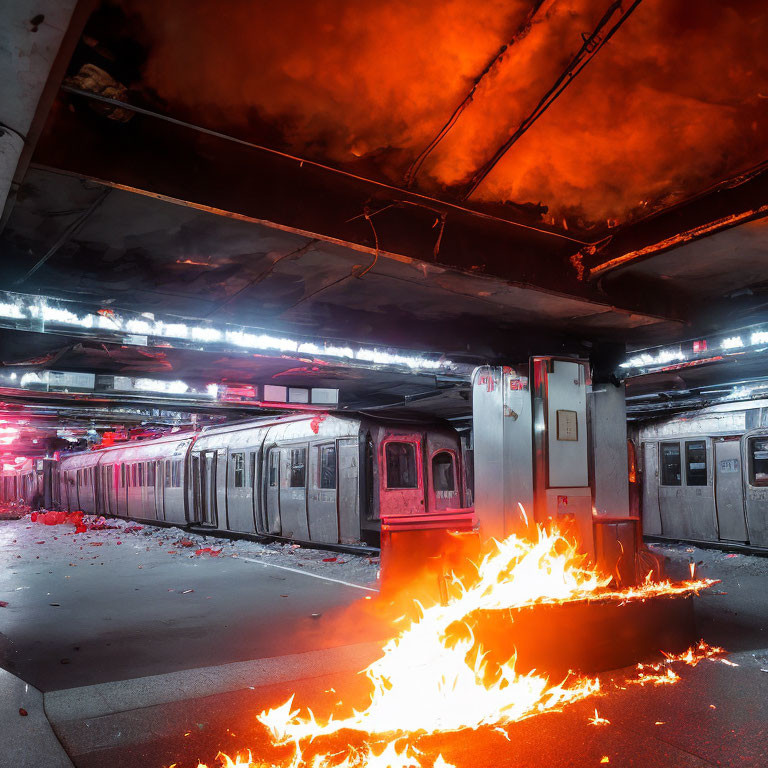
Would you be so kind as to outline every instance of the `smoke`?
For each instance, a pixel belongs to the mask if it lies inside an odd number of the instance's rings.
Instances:
[[[361,163],[397,185],[408,167],[437,134],[503,44],[523,30],[477,87],[473,100],[424,163],[416,184],[428,192],[449,192],[465,183],[517,127],[556,79],[610,4],[607,0],[544,0],[527,29],[524,25],[532,0],[435,0],[374,2],[301,0],[279,3],[262,0],[188,0],[182,6],[172,0],[124,0],[125,7],[140,16],[151,42],[142,82],[178,113],[193,116],[201,124],[233,129],[253,140],[277,144],[296,153],[347,167]],[[761,0],[644,0],[626,23],[547,112],[507,153],[471,199],[482,202],[541,202],[549,207],[548,221],[586,227],[624,222],[686,197],[767,157],[768,61],[763,52],[768,23],[768,6]]]

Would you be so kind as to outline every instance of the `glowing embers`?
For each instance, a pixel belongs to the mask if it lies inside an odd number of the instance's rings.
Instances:
[[[377,748],[367,745],[361,749],[350,748],[346,755],[333,754],[317,754],[305,761],[301,752],[297,747],[290,764],[284,764],[284,768],[419,768],[422,764],[420,751],[406,743],[400,746],[394,741]],[[272,764],[254,760],[250,751],[233,758],[220,752],[217,757],[222,768],[272,768]],[[439,755],[423,764],[437,768],[456,768],[453,764],[447,762]],[[197,768],[209,768],[204,764],[199,764]]]
[[[700,661],[707,660],[720,662],[728,666],[737,666],[739,665],[724,658],[725,649],[708,645],[704,640],[700,640],[697,644],[688,648],[685,652],[677,654],[662,652],[665,658],[663,662],[651,664],[637,664],[636,668],[637,672],[636,677],[626,680],[628,684],[644,686],[648,685],[655,686],[667,685],[676,683],[681,677],[669,665],[676,663],[683,663],[694,668]]]

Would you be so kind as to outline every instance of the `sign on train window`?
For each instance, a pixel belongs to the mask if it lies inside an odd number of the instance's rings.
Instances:
[[[319,469],[320,474],[319,483],[319,488],[324,489],[335,489],[337,484],[336,471],[336,445],[328,445],[319,447],[320,454]]]
[[[387,482],[386,487],[392,489],[406,489],[418,487],[415,446],[413,443],[397,442],[388,442],[385,447],[385,451]]]
[[[689,486],[707,486],[707,465],[706,442],[702,440],[700,441],[688,441],[685,443],[686,449],[686,484]]]
[[[290,478],[290,487],[295,488],[301,488],[305,487],[306,479],[306,448],[298,448],[296,449],[291,449]]]
[[[233,467],[233,475],[234,487],[238,488],[242,488],[246,486],[245,477],[245,457],[244,453],[232,453]]]
[[[750,438],[749,443],[750,469],[750,482],[751,486],[764,487],[768,486],[768,439],[764,438]]]
[[[440,451],[433,456],[432,463],[433,489],[437,492],[451,492],[455,491],[455,486],[453,460],[453,455],[448,451]]]
[[[661,485],[676,486],[681,485],[681,464],[680,445],[677,441],[673,443],[660,443]]]

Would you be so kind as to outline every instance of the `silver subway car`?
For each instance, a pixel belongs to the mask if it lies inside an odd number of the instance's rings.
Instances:
[[[658,537],[702,542],[739,544],[768,549],[768,400],[715,406],[635,427],[634,436],[640,447],[643,478],[642,516],[644,534]]]
[[[65,509],[177,524],[195,524],[226,532],[260,534],[321,543],[353,544],[377,542],[381,517],[388,514],[421,514],[462,507],[466,498],[459,437],[453,429],[435,424],[413,424],[334,414],[300,414],[256,419],[92,451],[63,457],[59,470],[61,503]]]

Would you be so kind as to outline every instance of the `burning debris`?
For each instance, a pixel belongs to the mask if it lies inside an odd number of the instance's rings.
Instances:
[[[584,601],[610,600],[622,604],[657,597],[696,594],[716,582],[703,579],[676,584],[646,580],[642,585],[619,591],[609,590],[610,579],[586,567],[576,545],[558,531],[538,529],[534,541],[512,536],[502,541],[477,566],[476,577],[465,583],[454,577],[448,601],[421,608],[421,615],[396,637],[385,644],[380,658],[363,671],[372,686],[367,706],[343,717],[322,717],[294,708],[294,697],[258,716],[276,747],[293,746],[293,756],[288,764],[255,761],[251,755],[234,758],[218,755],[224,766],[303,768],[408,768],[426,765],[448,767],[442,756],[424,761],[415,744],[420,736],[490,726],[497,729],[544,712],[551,712],[601,692],[599,679],[572,673],[553,683],[544,673],[519,671],[516,658],[492,666],[472,632],[469,617],[479,610],[518,610],[532,606],[562,604]],[[674,663],[696,664],[701,658],[715,658],[724,652],[701,643],[682,654],[669,656],[659,665],[640,666],[641,675],[649,682],[661,679],[671,683],[679,678],[668,666]],[[363,734],[366,741],[362,751],[349,746],[347,753],[306,755],[308,747],[345,730]],[[595,712],[593,725],[609,724]],[[463,633],[454,631],[462,625],[468,630]]]

